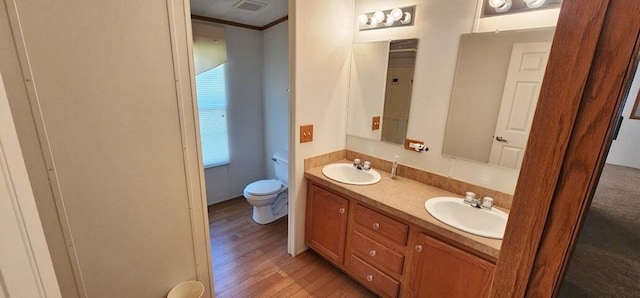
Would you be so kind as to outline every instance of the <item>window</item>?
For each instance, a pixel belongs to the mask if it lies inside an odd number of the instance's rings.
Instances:
[[[225,62],[213,68],[196,75],[196,89],[198,104],[203,160],[204,168],[217,166],[229,163],[229,147],[227,123],[227,107],[225,71]]]

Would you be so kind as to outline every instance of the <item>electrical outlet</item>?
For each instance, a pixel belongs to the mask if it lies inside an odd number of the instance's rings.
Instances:
[[[415,144],[419,144],[424,145],[424,142],[422,141],[415,140],[409,139],[405,139],[404,146],[405,149],[408,150],[412,151],[416,151],[415,149],[410,147],[411,142],[412,143]]]
[[[313,125],[302,125],[304,126],[300,126],[300,143],[310,142],[313,141]]]
[[[372,119],[372,126],[371,130],[376,130],[380,129],[380,121],[381,117],[379,116],[374,116]]]

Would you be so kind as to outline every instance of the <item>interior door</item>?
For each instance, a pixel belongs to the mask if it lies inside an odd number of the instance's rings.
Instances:
[[[535,43],[517,43],[513,45],[509,66],[507,73],[503,95],[493,140],[489,163],[513,169],[520,169],[533,118],[551,46],[551,42],[537,42]]]

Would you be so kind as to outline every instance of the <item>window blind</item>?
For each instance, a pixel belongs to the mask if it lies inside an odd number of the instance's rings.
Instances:
[[[196,89],[198,104],[203,160],[204,168],[217,166],[229,163],[229,148],[227,118],[227,99],[226,95],[225,62],[215,67],[196,76]]]

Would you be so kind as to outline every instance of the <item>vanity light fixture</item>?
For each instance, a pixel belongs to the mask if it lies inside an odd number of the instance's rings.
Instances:
[[[527,6],[527,7],[532,8],[538,8],[542,6],[545,2],[547,0],[523,0]]]
[[[357,18],[359,25],[359,31],[393,27],[413,25],[413,15],[415,11],[415,5],[407,7],[397,8],[386,10],[380,10],[373,12],[360,14]]]
[[[495,15],[505,13],[514,13],[532,11],[530,10],[548,8],[559,7],[562,1],[563,0],[483,0],[483,10],[482,17]]]
[[[508,11],[511,8],[512,4],[512,0],[489,0],[489,5],[495,9],[497,13],[498,12],[504,12]],[[537,0],[532,0],[535,1]]]

